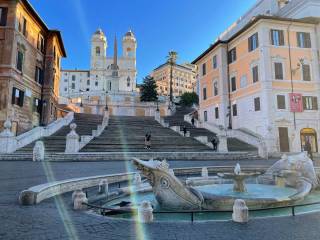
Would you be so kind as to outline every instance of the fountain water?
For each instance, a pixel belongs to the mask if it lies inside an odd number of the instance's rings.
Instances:
[[[218,176],[222,178],[228,179],[232,179],[234,183],[233,190],[233,191],[238,192],[247,192],[247,189],[245,184],[245,180],[251,177],[255,177],[262,174],[259,172],[247,173],[243,173],[241,170],[240,164],[239,163],[235,166],[234,171],[234,173],[219,173]]]

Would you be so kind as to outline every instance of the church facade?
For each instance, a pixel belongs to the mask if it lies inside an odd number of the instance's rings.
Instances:
[[[114,40],[114,47],[113,56],[107,56],[108,45],[108,41],[106,36],[100,28],[93,35],[91,41],[91,65],[90,70],[62,70],[62,80],[60,86],[60,96],[68,98],[76,98],[84,95],[95,96],[101,96],[107,94],[137,92],[136,85],[137,72],[136,67],[136,57],[137,41],[132,31],[128,31],[122,38],[122,56],[118,56],[118,45],[116,36]]]

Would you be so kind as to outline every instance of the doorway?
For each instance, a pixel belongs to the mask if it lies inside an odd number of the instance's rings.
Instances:
[[[280,148],[280,152],[290,152],[289,142],[288,129],[289,128],[284,127],[280,127],[278,128],[279,132],[279,138]]]
[[[305,128],[300,131],[301,146],[301,150],[304,151],[306,143],[309,142],[311,144],[311,148],[313,153],[317,153],[318,151],[317,134],[315,130],[311,128]]]

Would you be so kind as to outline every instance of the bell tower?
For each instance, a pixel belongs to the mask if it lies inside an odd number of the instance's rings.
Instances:
[[[124,36],[122,41],[123,57],[126,58],[136,59],[136,52],[137,44],[136,39],[132,31],[130,29]]]
[[[93,34],[91,44],[91,69],[100,69],[105,67],[105,61],[107,53],[107,41],[106,37],[100,28]]]

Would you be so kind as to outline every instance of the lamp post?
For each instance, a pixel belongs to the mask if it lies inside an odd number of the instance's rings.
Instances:
[[[43,100],[42,104],[41,115],[40,120],[41,118],[41,124],[39,125],[43,126],[46,125],[44,124],[45,120],[44,117],[45,119],[45,109],[47,105],[47,104],[46,100]]]
[[[157,106],[156,111],[159,112],[159,100],[157,98],[156,102]]]
[[[106,93],[106,99],[105,97],[106,100],[105,111],[109,111],[108,110],[107,97],[108,91],[104,92]]]
[[[173,51],[170,51],[168,56],[167,59],[168,57],[168,62],[170,65],[170,102],[174,101],[173,100],[173,85],[172,87],[173,83],[173,66],[175,65],[177,58],[178,55],[177,52]]]
[[[82,109],[83,105],[82,99],[83,97],[83,92],[84,91],[80,90],[80,106]]]

